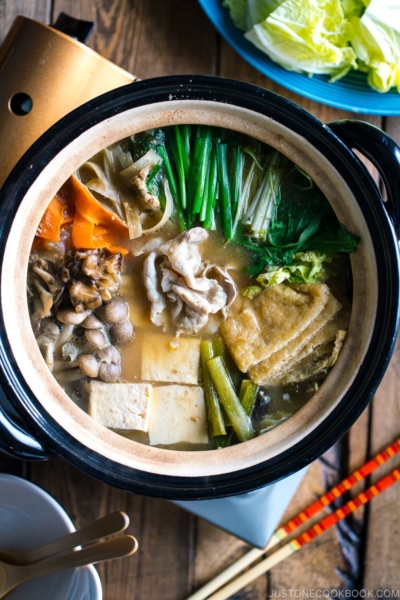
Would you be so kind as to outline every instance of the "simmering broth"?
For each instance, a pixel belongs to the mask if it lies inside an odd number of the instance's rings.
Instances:
[[[44,215],[32,248],[28,280],[32,325],[45,360],[60,385],[76,403],[104,425],[135,441],[171,449],[197,450],[224,447],[267,432],[291,416],[316,392],[336,360],[345,337],[351,306],[351,274],[348,253],[355,250],[358,239],[339,224],[326,199],[307,176],[276,151],[247,137],[216,128],[182,126],[135,135],[101,152],[79,169],[58,193]]]

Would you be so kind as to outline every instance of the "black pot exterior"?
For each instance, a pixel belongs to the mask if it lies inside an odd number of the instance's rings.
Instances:
[[[182,477],[162,476],[132,469],[116,463],[90,450],[70,436],[43,408],[21,376],[5,332],[4,315],[0,313],[0,375],[4,389],[32,431],[38,445],[27,458],[38,459],[54,452],[85,472],[114,486],[150,496],[187,500],[216,498],[247,492],[272,483],[297,471],[318,457],[349,429],[367,405],[380,382],[389,362],[395,343],[399,322],[399,249],[394,229],[377,188],[363,164],[332,130],[343,138],[344,125],[333,124],[331,129],[289,100],[256,86],[222,78],[201,76],[182,76],[159,78],[137,82],[106,94],[88,103],[69,114],[44,134],[24,156],[9,176],[0,194],[3,217],[0,226],[0,255],[3,255],[13,217],[25,193],[41,171],[69,142],[96,124],[116,114],[138,106],[172,100],[207,100],[231,104],[252,110],[272,118],[305,138],[330,161],[347,183],[357,200],[363,213],[373,241],[379,281],[377,315],[372,337],[365,359],[350,388],[334,411],[310,434],[292,448],[274,458],[253,467],[231,473],[206,477]],[[395,217],[399,212],[398,199],[394,197]],[[397,160],[397,173],[392,176],[400,181],[400,166]]]

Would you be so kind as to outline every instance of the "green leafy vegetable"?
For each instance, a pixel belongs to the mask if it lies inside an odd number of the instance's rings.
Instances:
[[[223,0],[222,5],[230,11],[230,15],[236,27],[245,31],[251,29],[255,24],[260,22],[268,17],[270,13],[280,6],[284,0]]]
[[[311,251],[318,251],[320,256],[341,253],[350,253],[355,251],[359,238],[347,230],[345,226],[339,223],[335,214],[330,205],[314,186],[311,190],[299,190],[299,198],[292,199],[294,185],[286,182],[289,187],[281,194],[275,207],[269,230],[267,244],[259,245],[247,240],[242,240],[241,244],[253,251],[252,263],[247,270],[253,278],[265,270],[269,273],[265,278],[276,283],[280,280],[301,281],[315,277],[317,272],[322,276],[321,265],[315,270],[318,260],[318,254],[308,254],[309,264],[303,264],[305,255],[300,253],[307,253]],[[289,268],[285,270],[277,271],[276,266]],[[328,262],[325,258],[320,262]],[[294,277],[303,277],[295,280]]]
[[[132,136],[129,141],[129,151],[131,155],[134,162],[143,156],[152,148],[154,148],[160,144],[163,144],[165,139],[165,133],[161,129],[157,129],[152,131],[152,133],[148,133],[146,132],[142,134]]]
[[[349,44],[351,33],[351,27],[344,15],[340,0],[286,0],[264,20],[254,25],[253,29],[246,33],[245,37],[266,53],[275,62],[289,70],[311,74],[326,74],[335,79],[342,77],[352,68],[357,69],[356,56]]]
[[[371,0],[341,0],[342,9],[346,18],[348,18],[353,16],[360,17],[363,13]]]
[[[293,265],[281,267],[268,266],[265,272],[257,277],[257,282],[264,287],[281,283],[286,280],[292,283],[320,283],[326,280],[328,276],[328,272],[323,263],[328,263],[332,262],[332,256],[327,255],[317,251],[297,252],[293,257],[294,261]]]
[[[277,412],[267,415],[260,421],[259,426],[259,434],[262,434],[274,428],[289,418],[293,413],[282,411],[277,411]]]
[[[263,290],[263,288],[257,285],[251,285],[241,291],[242,295],[252,300],[253,299],[259,295]]]
[[[354,16],[349,19],[353,29],[351,43],[363,66],[359,67],[368,72],[367,79],[370,86],[379,92],[386,92],[395,85],[400,93],[400,6],[398,0],[372,0],[362,17]]]
[[[245,31],[247,30],[247,0],[223,0],[222,5],[230,11],[230,15],[235,26]]]
[[[368,84],[376,90],[383,93],[395,86],[400,93],[400,4],[398,0],[223,0],[222,5],[227,8],[236,27],[246,32],[244,36],[269,56],[273,60],[286,69],[309,74],[329,74],[331,83],[344,76],[351,69],[358,69],[367,73]]]

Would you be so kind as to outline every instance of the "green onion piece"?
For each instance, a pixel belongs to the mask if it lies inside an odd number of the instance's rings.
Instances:
[[[180,154],[178,148],[178,142],[180,142],[180,135],[177,140],[177,137],[173,128],[166,128],[167,137],[172,154],[175,164],[177,172],[180,192],[180,197],[182,209],[184,210],[186,209],[187,201],[186,184],[184,170],[183,165]]]
[[[161,167],[161,163],[157,163],[154,167],[150,173],[147,178],[147,184],[156,176],[159,171]]]
[[[233,234],[235,235],[238,224],[241,219],[243,215],[248,209],[248,204],[250,196],[251,184],[253,180],[256,163],[257,162],[253,161],[244,183],[243,188],[240,195],[236,214],[233,226]]]
[[[237,214],[242,187],[243,172],[244,162],[244,155],[242,152],[240,147],[234,147],[233,150],[233,165],[232,188],[232,218],[236,218]]]
[[[226,347],[224,342],[222,338],[220,337],[215,337],[212,341],[214,356],[219,356],[223,357],[226,362]]]
[[[214,439],[215,447],[219,449],[225,448],[231,445],[232,439],[234,435],[233,431],[231,430],[230,432],[225,435],[215,437]]]
[[[162,158],[166,176],[174,202],[175,208],[177,212],[179,227],[180,231],[184,231],[187,229],[186,222],[184,214],[179,197],[177,184],[170,160],[166,149],[164,146],[160,145],[156,147],[158,155]]]
[[[247,234],[262,241],[266,241],[269,227],[275,207],[279,201],[281,180],[282,175],[281,170],[282,155],[278,151],[274,151],[271,156],[270,161],[265,171],[259,187],[243,220],[243,225],[250,230]]]
[[[233,428],[237,436],[240,441],[247,441],[254,437],[254,433],[250,419],[244,410],[235,392],[232,381],[223,359],[220,355],[209,360],[207,364],[214,384],[216,388],[220,401],[224,408],[231,422]]]
[[[248,387],[251,382],[252,381],[244,379],[241,381],[241,385],[239,393],[239,399],[241,404],[245,394]]]
[[[199,214],[201,210],[203,198],[205,192],[206,182],[206,178],[209,167],[210,156],[212,144],[212,140],[209,136],[208,138],[202,138],[202,151],[199,172],[198,170],[198,175],[195,195],[193,201],[192,216]]]
[[[257,396],[260,387],[249,380],[243,380],[241,386],[239,397],[242,406],[249,417],[251,416]]]
[[[206,173],[206,178],[204,190],[199,218],[200,221],[204,223],[206,216],[207,212],[208,200],[209,196],[210,178],[210,168],[207,168]]]
[[[189,222],[191,222],[195,213],[193,209],[194,207],[194,199],[197,189],[197,184],[201,167],[203,151],[205,142],[205,138],[196,137],[195,142],[193,153],[193,157],[191,163],[188,186],[188,210],[190,214]]]
[[[166,176],[169,184],[171,193],[174,197],[178,197],[178,189],[175,177],[169,157],[166,149],[163,145],[159,145],[155,148],[160,157],[162,158]]]
[[[212,150],[210,170],[209,171],[209,178],[208,193],[206,209],[206,213],[204,221],[204,228],[208,230],[213,230],[216,228],[215,217],[215,207],[217,198],[218,186],[217,152],[215,146]]]
[[[176,153],[178,161],[177,165],[180,184],[181,194],[182,207],[186,208],[187,203],[186,196],[186,172],[188,172],[189,166],[188,159],[183,145],[178,126],[174,126],[174,135],[176,146]]]
[[[221,408],[216,390],[212,381],[207,362],[214,356],[212,341],[202,341],[200,345],[201,360],[203,373],[203,379],[205,398],[210,431],[212,437],[219,436],[226,434],[225,426]]]
[[[218,168],[220,183],[221,202],[222,210],[222,221],[225,238],[228,240],[232,239],[233,235],[232,224],[232,219],[231,198],[228,172],[227,151],[227,145],[222,143],[217,145]]]
[[[186,181],[189,177],[190,161],[190,144],[188,150],[187,143],[187,139],[185,139],[183,128],[179,127],[178,125],[174,125],[175,133],[175,137],[177,145],[179,156],[183,166],[183,172],[184,170]]]
[[[189,168],[186,177],[188,180],[190,167],[191,153],[191,126],[189,125],[183,125],[181,128],[181,132],[182,140],[185,151],[188,158]]]

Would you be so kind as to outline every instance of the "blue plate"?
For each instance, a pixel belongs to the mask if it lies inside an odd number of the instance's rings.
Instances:
[[[400,116],[400,95],[395,88],[385,94],[378,93],[368,86],[365,74],[354,71],[349,73],[346,77],[332,84],[329,83],[327,77],[315,75],[311,77],[286,70],[275,63],[244,37],[243,32],[234,26],[228,11],[221,6],[221,0],[198,0],[203,9],[215,27],[224,38],[245,60],[262,73],[282,86],[307,98],[338,108],[360,113],[375,114],[386,116]]]

